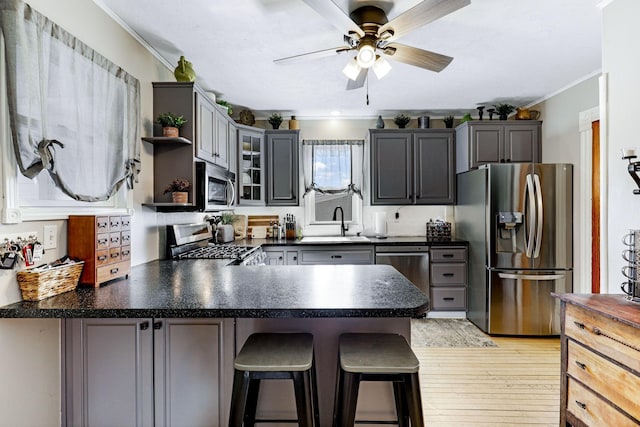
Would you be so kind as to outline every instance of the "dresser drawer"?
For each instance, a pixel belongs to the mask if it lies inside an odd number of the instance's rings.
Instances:
[[[635,370],[640,372],[640,335],[637,329],[633,327],[615,320],[581,308],[574,305],[566,305],[565,334],[607,356]]]
[[[120,246],[121,238],[121,233],[119,232],[113,232],[109,233],[109,246],[112,247]]]
[[[444,288],[431,287],[430,290],[431,306],[431,310],[435,311],[440,310],[464,310],[466,307],[466,293],[464,287],[442,287]]]
[[[121,247],[120,256],[121,260],[129,260],[131,257],[131,250],[130,246],[126,245],[128,246],[123,246]]]
[[[130,220],[131,222],[130,216],[122,216],[121,219],[121,230],[130,230]]]
[[[119,216],[110,216],[109,219],[109,230],[112,231],[120,231],[121,229],[121,217]]]
[[[467,260],[467,248],[441,248],[443,247],[433,248],[433,246],[430,250],[431,258],[432,262],[458,262]]]
[[[583,383],[588,384],[590,388],[608,400],[615,403],[621,409],[636,418],[640,420],[640,407],[637,403],[637,398],[640,394],[640,378],[622,367],[598,355],[587,348],[569,339],[568,342],[567,374]]]
[[[121,242],[120,240],[121,245],[126,245],[130,244],[130,231],[122,231],[121,234]]]
[[[620,427],[637,426],[637,423],[622,413],[578,382],[569,377],[568,383],[567,409],[575,417],[584,423],[589,426],[615,426]]]
[[[109,261],[110,263],[119,262],[121,259],[121,249],[120,247],[116,247],[114,248],[110,248],[109,251]]]
[[[107,249],[109,246],[109,234],[107,233],[98,233],[96,237],[96,249],[100,250],[101,249]]]
[[[104,265],[110,262],[109,255],[109,250],[107,249],[96,250],[96,264],[97,266]]]
[[[433,286],[452,285],[466,285],[466,263],[433,263],[431,266],[431,282]]]
[[[95,218],[95,229],[97,233],[108,232],[109,230],[109,217],[107,216],[100,216]]]
[[[127,275],[130,273],[130,263],[126,261],[116,263],[103,266],[97,268],[97,282],[100,283]]]

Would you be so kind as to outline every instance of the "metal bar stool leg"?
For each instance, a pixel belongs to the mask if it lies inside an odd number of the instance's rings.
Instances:
[[[314,418],[315,426],[320,426],[319,415],[318,389],[317,378],[315,364],[315,357],[313,363],[311,370],[311,379],[312,383],[311,386],[312,394],[313,402],[312,400],[313,408],[313,414]]]
[[[343,377],[343,390],[344,388],[342,407],[342,415],[339,426],[342,427],[352,427],[355,423],[355,416],[361,375],[356,373],[344,372]]]
[[[404,382],[397,381],[393,381],[393,388],[396,407],[397,418],[399,427],[409,427],[409,411],[406,396],[406,391]]]
[[[249,382],[247,397],[246,410],[246,414],[244,419],[245,427],[253,427],[255,424],[259,391],[260,387],[260,379],[252,378]]]
[[[313,418],[312,397],[310,392],[311,388],[310,370],[300,372],[294,372],[292,373],[294,385],[296,405],[299,425],[301,427],[313,427]]]
[[[407,398],[409,406],[409,411],[411,419],[411,427],[424,427],[423,412],[421,397],[420,392],[419,377],[418,373],[407,374],[406,384]]]
[[[229,423],[229,427],[242,427],[249,385],[249,379],[250,373],[245,371],[234,370],[234,377],[232,393]]]

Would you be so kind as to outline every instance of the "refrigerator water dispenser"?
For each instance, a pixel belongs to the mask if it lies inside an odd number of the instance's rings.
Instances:
[[[516,241],[517,229],[517,225],[522,224],[523,220],[523,214],[520,212],[499,212],[497,217],[498,221],[496,247],[497,252],[510,252],[514,253],[517,252],[517,245]]]

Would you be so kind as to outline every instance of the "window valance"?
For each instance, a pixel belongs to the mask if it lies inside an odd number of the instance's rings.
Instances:
[[[4,39],[8,106],[11,136],[18,166],[24,177],[33,178],[45,169],[59,188],[72,199],[91,202],[107,200],[126,182],[132,187],[139,171],[140,159],[139,117],[140,85],[136,79],[22,1],[16,0],[0,0],[0,30]]]
[[[312,191],[324,194],[356,194],[362,199],[361,193],[363,178],[364,140],[303,140],[303,165],[305,184],[305,195]]]

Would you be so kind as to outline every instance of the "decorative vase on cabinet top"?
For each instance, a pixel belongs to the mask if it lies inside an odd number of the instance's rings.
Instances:
[[[536,120],[540,117],[540,112],[536,110],[530,110],[526,108],[516,108],[516,113],[515,118],[518,120]]]
[[[174,71],[174,76],[178,82],[191,82],[195,81],[196,75],[195,71],[193,70],[192,63],[186,60],[184,56],[181,56],[177,66]]]

